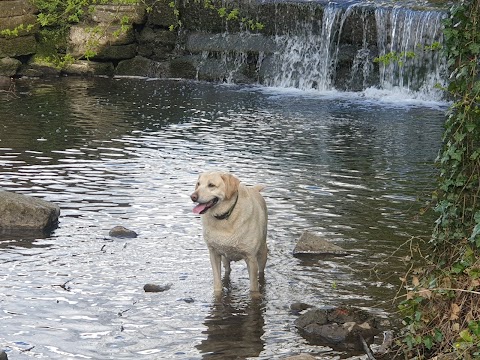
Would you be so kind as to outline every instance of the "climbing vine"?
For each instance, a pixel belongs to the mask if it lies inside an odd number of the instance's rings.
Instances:
[[[405,328],[399,342],[401,353],[411,359],[428,359],[441,354],[450,354],[459,359],[480,359],[480,196],[480,81],[479,74],[480,52],[480,0],[461,1],[451,9],[450,17],[445,21],[445,49],[449,65],[452,70],[448,90],[453,102],[447,114],[442,150],[437,160],[440,169],[437,190],[434,194],[435,211],[438,215],[430,244],[432,250],[425,267],[417,270],[408,283],[406,299],[400,304]]]

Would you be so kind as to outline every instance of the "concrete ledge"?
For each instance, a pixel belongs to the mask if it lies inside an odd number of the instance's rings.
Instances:
[[[199,32],[197,33],[192,33],[188,38],[186,44],[186,50],[194,53],[203,51],[218,52],[251,52],[269,54],[274,53],[277,47],[273,38],[258,34],[243,33],[231,34],[208,34]]]

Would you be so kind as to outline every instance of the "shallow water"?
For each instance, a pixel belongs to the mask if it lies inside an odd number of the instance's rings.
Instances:
[[[404,261],[408,248],[392,253],[412,237],[429,238],[433,216],[418,216],[418,211],[434,186],[435,169],[433,163],[440,146],[444,117],[442,108],[370,101],[357,97],[282,92],[278,90],[188,82],[135,79],[72,79],[17,84],[17,95],[0,98],[0,187],[59,203],[62,210],[59,227],[47,238],[2,236],[0,247],[0,349],[5,349],[11,359],[238,359],[251,358],[272,359],[308,351],[328,360],[348,356],[328,348],[310,345],[297,333],[289,304],[300,301],[319,306],[351,304],[388,316],[393,312],[391,302],[398,290],[398,281],[410,264]],[[248,184],[261,183],[268,185],[264,193],[269,210],[269,257],[262,299],[251,299],[248,290],[248,275],[244,263],[234,263],[230,284],[221,299],[214,299],[207,249],[203,242],[199,217],[192,213],[193,205],[189,198],[199,172],[211,169],[231,171]],[[297,239],[306,230],[314,231],[351,252],[346,257],[298,258],[291,255]],[[111,239],[107,234],[116,224],[138,231],[137,239]],[[161,293],[144,293],[143,284],[173,284],[169,290]]]

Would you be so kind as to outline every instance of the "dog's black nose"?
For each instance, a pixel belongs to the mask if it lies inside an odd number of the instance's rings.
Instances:
[[[198,196],[197,193],[192,193],[190,197],[193,202],[196,202],[198,200]]]

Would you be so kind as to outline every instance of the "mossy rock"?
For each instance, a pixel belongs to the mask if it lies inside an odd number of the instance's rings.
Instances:
[[[30,35],[28,36],[17,37],[11,38],[0,38],[0,58],[5,57],[15,57],[34,54],[36,51],[37,44],[34,35]]]
[[[0,59],[0,76],[5,76],[10,77],[8,76],[13,76],[16,74],[22,63],[19,60],[8,57]]]
[[[152,77],[163,78],[170,77],[170,71],[169,67],[168,62],[159,62],[148,59],[140,56],[137,56],[131,59],[120,61],[115,70],[115,75],[124,76],[135,76]]]

